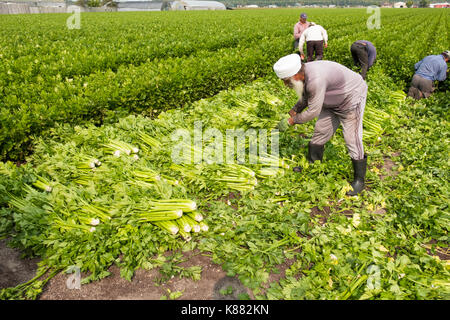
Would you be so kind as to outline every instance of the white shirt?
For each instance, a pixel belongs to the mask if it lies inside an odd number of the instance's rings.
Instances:
[[[309,27],[301,34],[301,36],[299,42],[299,49],[302,54],[303,52],[303,47],[305,42],[312,41],[318,41],[323,40],[325,45],[326,43],[327,45],[328,38],[326,30],[321,26],[319,25],[313,25]]]

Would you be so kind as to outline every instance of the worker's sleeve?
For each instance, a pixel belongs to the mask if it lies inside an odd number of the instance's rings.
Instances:
[[[298,114],[293,117],[294,123],[299,124],[305,123],[317,117],[320,113],[322,109],[326,91],[326,87],[322,84],[318,83],[312,84],[314,85],[309,84],[311,91],[308,91],[308,100],[307,98],[308,109]]]
[[[324,41],[324,42],[326,45],[328,41],[328,37],[327,32],[323,27],[322,30],[322,34]]]
[[[440,68],[439,71],[437,78],[438,81],[444,81],[446,79],[447,75],[447,66],[445,62]]]
[[[300,37],[300,32],[298,31],[297,24],[295,24],[294,27],[294,32],[293,30],[294,38],[297,39]]]
[[[305,37],[306,37],[305,35],[307,31],[306,29],[301,35],[300,37],[299,44],[299,50],[302,55],[303,53],[303,49],[305,41]]]
[[[422,60],[420,61],[419,62],[415,64],[415,70],[417,71],[422,63],[424,61]]]
[[[370,67],[374,64],[376,57],[376,49],[373,45],[368,48],[369,49],[368,51],[369,67]]]
[[[306,94],[304,94],[302,99],[299,99],[298,101],[291,110],[297,112],[295,113],[299,113],[301,112],[306,108],[307,104]]]

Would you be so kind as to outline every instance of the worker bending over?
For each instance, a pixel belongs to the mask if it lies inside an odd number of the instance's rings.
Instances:
[[[299,51],[301,56],[301,60],[305,58],[303,49],[306,41],[307,57],[307,61],[319,60],[323,60],[323,55],[324,47],[327,48],[328,44],[328,36],[326,30],[321,26],[310,22],[310,26],[303,31],[300,37],[299,44]]]
[[[347,195],[358,195],[364,188],[367,161],[367,157],[364,152],[362,137],[362,123],[367,94],[367,85],[360,75],[340,64],[330,61],[315,61],[302,64],[298,54],[292,54],[283,57],[274,64],[273,68],[278,77],[283,80],[284,84],[296,91],[299,99],[295,106],[289,112],[290,117],[288,121],[290,125],[305,123],[318,117],[313,134],[308,146],[307,158],[309,162],[322,161],[324,150],[324,146],[332,137],[341,123],[344,139],[353,164],[354,173],[353,190],[348,192]],[[295,166],[294,171],[299,172],[303,169]]]
[[[369,41],[365,40],[356,40],[351,46],[351,52],[353,59],[355,65],[360,67],[360,73],[364,80],[366,80],[367,72],[374,63],[376,58],[376,49],[373,44]]]
[[[448,70],[447,65],[450,58],[450,49],[438,55],[430,55],[424,58],[415,64],[415,73],[412,79],[409,91],[408,92],[408,96],[412,97],[417,100],[429,97],[435,89],[434,85],[434,81],[443,81],[446,79]]]

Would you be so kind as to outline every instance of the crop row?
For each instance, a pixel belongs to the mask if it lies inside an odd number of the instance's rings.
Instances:
[[[95,16],[87,14],[81,16],[83,27],[78,30],[68,30],[65,26],[66,15],[58,16],[33,30],[29,30],[28,25],[37,23],[32,17],[25,16],[18,18],[24,21],[3,21],[0,36],[2,47],[1,55],[3,63],[0,70],[0,83],[5,86],[12,82],[25,81],[29,82],[38,81],[38,76],[48,80],[59,74],[62,78],[88,74],[107,69],[116,70],[120,65],[127,64],[137,65],[149,62],[156,58],[178,57],[191,55],[203,50],[211,51],[259,41],[265,37],[291,36],[293,22],[289,21],[293,13],[273,11],[265,14],[271,19],[270,23],[256,15],[247,13],[244,17],[238,14],[232,15],[215,14],[211,16],[200,15],[186,16],[176,15],[172,16],[160,15],[126,15],[125,17],[110,13]],[[315,21],[322,24],[329,30],[331,40],[344,35],[350,30],[364,27],[366,17],[356,10],[344,18],[342,12],[330,19],[329,15],[321,13]],[[391,20],[400,16],[389,13],[385,19]],[[400,15],[404,20],[411,16]]]
[[[121,16],[115,13],[96,15],[82,14],[81,19],[83,24],[81,29],[68,30],[65,26],[65,15],[57,17],[41,28],[44,32],[28,35],[28,29],[15,30],[12,36],[9,28],[4,29],[2,38],[3,46],[3,67],[5,84],[22,80],[35,81],[38,76],[48,78],[58,75],[69,78],[79,75],[88,75],[94,72],[110,69],[115,70],[122,65],[131,64],[136,66],[154,59],[188,56],[199,51],[212,51],[224,48],[234,47],[254,41],[259,41],[267,35],[277,35],[277,30],[273,24],[253,23],[256,28],[252,33],[248,25],[244,25],[240,28],[226,23],[224,16],[218,16],[223,20],[214,22],[203,16],[204,26],[195,29],[194,19],[179,19],[183,16],[174,16],[175,21],[170,21],[171,16],[161,15],[129,15]],[[23,19],[35,24],[31,17],[20,17]],[[17,26],[17,22],[11,25]]]
[[[229,13],[203,15],[201,21],[205,26],[196,31],[187,31],[190,23],[197,15],[184,20],[179,19],[169,23],[153,23],[150,28],[155,30],[157,44],[150,46],[144,40],[146,32],[138,30],[151,16],[156,22],[167,21],[168,16],[132,14],[128,19],[133,19],[129,26],[124,19],[117,26],[123,25],[127,35],[119,28],[120,40],[112,45],[106,40],[112,31],[108,30],[96,34],[89,25],[79,31],[88,33],[87,38],[63,40],[67,30],[57,30],[37,38],[38,51],[33,51],[33,44],[22,45],[23,50],[30,50],[22,59],[7,59],[0,74],[0,119],[3,125],[0,131],[0,159],[22,159],[28,154],[33,135],[39,135],[60,122],[75,124],[90,121],[99,124],[135,112],[151,116],[168,109],[181,107],[187,103],[213,95],[222,90],[271,73],[271,66],[278,57],[291,51],[292,23],[283,22],[293,11],[268,11],[273,21],[261,25],[262,17],[248,12],[238,12],[231,17],[240,23],[218,32],[225,18],[231,19]],[[410,64],[399,63],[391,52],[401,52],[405,39],[386,42],[386,34],[402,35],[409,32],[412,39],[417,33],[427,42],[429,33],[419,33],[431,23],[442,31],[449,16],[441,10],[439,16],[431,16],[428,11],[411,12],[383,11],[382,30],[367,30],[365,24],[367,16],[360,11],[353,11],[348,16],[344,16],[345,11],[336,11],[340,14],[333,21],[329,12],[311,19],[323,24],[332,34],[325,58],[343,63],[348,66],[352,65],[348,49],[352,41],[360,37],[374,42],[378,50],[379,60],[390,63],[389,71],[393,74],[400,70],[404,80],[410,76]],[[91,47],[103,49],[91,60],[85,57],[73,61],[65,59],[79,47],[82,55],[90,54]],[[187,34],[185,41],[180,41],[183,35],[174,31],[175,37],[163,42],[162,37],[178,26],[179,21]],[[418,45],[410,40],[409,61],[420,58],[421,51],[413,49]],[[101,15],[96,17],[100,27],[117,16]],[[142,44],[147,51],[133,50],[134,42]],[[6,56],[14,57],[14,49],[7,45]],[[175,48],[179,44],[179,52],[171,51],[170,43]],[[85,19],[95,21],[94,16],[87,15]],[[27,37],[23,32],[16,37]],[[131,47],[126,47],[126,42],[133,43]],[[51,49],[55,51],[55,55],[50,54]],[[237,42],[227,42],[234,38]],[[185,46],[191,48],[190,54]],[[108,43],[111,49],[106,51]],[[437,47],[443,44],[436,42]]]
[[[12,82],[24,81],[35,81],[38,76],[50,79],[57,75],[70,78],[77,75],[87,75],[94,72],[108,69],[115,70],[122,64],[137,65],[161,58],[188,56],[202,50],[213,51],[259,41],[267,36],[274,37],[290,34],[292,26],[285,23],[287,16],[270,14],[273,22],[269,23],[257,16],[248,14],[243,17],[239,14],[215,14],[206,16],[203,12],[190,15],[169,15],[165,13],[148,15],[132,14],[121,16],[115,13],[96,15],[82,14],[81,19],[84,23],[80,30],[68,30],[65,26],[66,16],[58,16],[39,27],[40,32],[27,29],[27,25],[37,23],[31,16],[20,17],[23,21],[3,21],[4,27],[0,36],[3,48],[2,53],[3,65],[0,80],[5,86]],[[338,27],[337,23],[328,23],[332,27]],[[19,27],[21,22],[25,27]]]
[[[430,13],[421,11],[421,15],[415,16],[413,20],[409,16],[404,19],[399,19],[394,23],[386,27],[386,21],[382,18],[381,29],[365,30],[361,30],[335,40],[330,40],[330,45],[334,45],[328,52],[326,59],[337,61],[351,68],[353,67],[353,62],[349,52],[351,44],[357,39],[363,39],[371,41],[375,46],[377,50],[377,55],[376,64],[383,65],[385,72],[406,89],[414,72],[414,64],[427,55],[440,53],[446,49],[448,35],[445,28],[450,18],[450,13],[443,11]],[[433,30],[430,32],[423,32],[423,30]]]
[[[20,94],[6,96],[4,101],[7,106],[0,109],[0,119],[2,126],[0,133],[0,148],[2,157],[15,158],[23,156],[31,139],[30,134],[39,134],[59,122],[71,123],[73,124],[93,120],[100,124],[106,118],[112,121],[131,112],[136,112],[153,115],[167,109],[181,107],[185,104],[217,93],[229,87],[253,80],[266,74],[275,58],[286,52],[283,40],[271,39],[258,43],[256,47],[224,49],[213,52],[201,52],[200,57],[194,56],[186,58],[171,58],[135,67],[121,67],[115,72],[110,71],[72,79],[62,79],[53,87],[46,87],[48,83],[29,84],[28,89]]]

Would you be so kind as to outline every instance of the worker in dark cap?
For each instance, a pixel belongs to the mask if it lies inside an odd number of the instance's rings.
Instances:
[[[438,55],[431,55],[426,57],[417,63],[415,65],[415,73],[412,79],[410,88],[407,95],[417,100],[429,97],[435,89],[434,85],[434,81],[443,81],[446,79],[448,70],[447,64],[450,58],[450,49]]]
[[[356,40],[351,46],[351,52],[353,59],[355,65],[360,67],[360,73],[364,80],[366,79],[367,72],[374,63],[376,58],[376,50],[374,46],[370,41],[364,40]]]
[[[300,21],[296,23],[294,27],[294,40],[293,49],[294,51],[298,48],[299,42],[301,35],[311,24],[311,23],[307,21],[307,17],[306,13],[301,13],[299,20]]]

